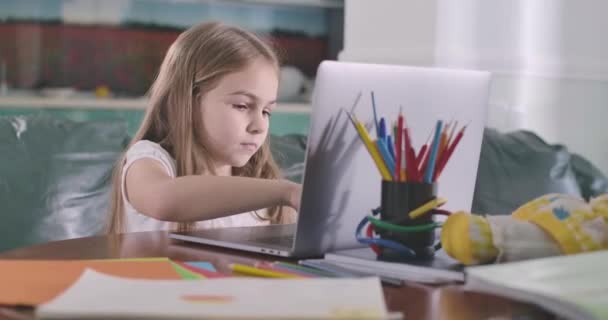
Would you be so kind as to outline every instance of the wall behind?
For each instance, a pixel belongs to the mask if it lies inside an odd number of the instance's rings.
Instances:
[[[494,75],[490,98],[488,125],[504,130],[523,128],[534,131],[549,142],[565,144],[570,150],[586,157],[606,173],[608,168],[608,137],[604,123],[608,115],[608,41],[601,40],[600,31],[608,29],[608,20],[604,19],[604,13],[608,11],[608,2],[600,0],[571,1],[563,0],[508,1],[490,0],[387,0],[367,1],[345,0],[345,26],[344,47],[339,60],[490,70]]]

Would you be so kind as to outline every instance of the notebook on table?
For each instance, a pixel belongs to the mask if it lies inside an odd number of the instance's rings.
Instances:
[[[534,303],[566,319],[580,320],[591,319],[608,319],[608,250],[567,256],[561,256],[529,260],[525,261],[484,266],[466,267],[466,273],[467,277],[465,287],[468,290],[489,293],[529,303]]]

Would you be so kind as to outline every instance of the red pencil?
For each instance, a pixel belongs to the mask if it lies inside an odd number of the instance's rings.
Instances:
[[[398,118],[397,129],[397,133],[395,137],[395,155],[396,159],[395,168],[395,181],[401,181],[401,168],[402,146],[402,137],[401,132],[403,132],[403,117],[401,109]],[[407,140],[406,142],[406,149],[407,147]]]
[[[416,159],[417,176],[421,180],[418,182],[422,182],[423,173],[425,172],[426,164],[428,160],[428,153],[430,140],[433,136],[433,132],[431,132],[427,138],[425,144],[422,146]]]
[[[405,148],[406,166],[406,170],[407,176],[410,181],[417,181],[418,177],[415,161],[415,155],[414,155],[408,128],[407,127],[403,129],[403,134],[405,141]]]
[[[416,157],[415,150],[411,141],[411,137],[410,139],[409,155],[409,159],[410,158],[413,165],[414,166],[411,166],[412,173],[414,176],[412,181],[418,181],[419,177],[418,170],[418,165],[416,161]]]
[[[466,129],[467,126],[464,126],[458,133],[455,138],[452,144],[448,147],[437,171],[435,172],[434,179],[438,178],[446,165],[458,144],[462,138]]]
[[[416,166],[418,169],[419,171],[420,167],[420,166],[428,146],[426,145],[428,144],[424,144],[421,148],[416,158]]]

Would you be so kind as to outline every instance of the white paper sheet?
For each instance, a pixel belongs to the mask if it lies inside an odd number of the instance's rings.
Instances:
[[[102,318],[117,317],[124,318],[189,319],[199,318],[224,319],[228,318],[253,319],[386,319],[388,315],[379,278],[339,279],[328,278],[308,279],[231,278],[210,280],[143,280],[129,279],[105,275],[88,269],[75,284],[54,300],[39,307],[36,315],[42,319],[67,318]]]

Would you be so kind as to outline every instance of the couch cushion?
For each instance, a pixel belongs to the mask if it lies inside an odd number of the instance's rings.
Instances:
[[[0,199],[2,214],[2,222],[0,226],[0,251],[22,246],[54,240],[93,235],[101,231],[108,209],[111,171],[114,164],[128,142],[127,125],[121,121],[95,121],[79,122],[42,115],[0,117]]]
[[[596,167],[588,160],[577,154],[572,154],[571,159],[572,169],[580,187],[582,196],[587,200],[600,195],[608,193],[608,178]]]
[[[472,212],[479,214],[511,214],[516,208],[529,201],[542,195],[550,193],[560,193],[581,196],[581,191],[571,166],[571,155],[564,146],[547,144],[541,138],[529,131],[517,131],[510,133],[501,133],[494,129],[485,128],[473,202]]]

